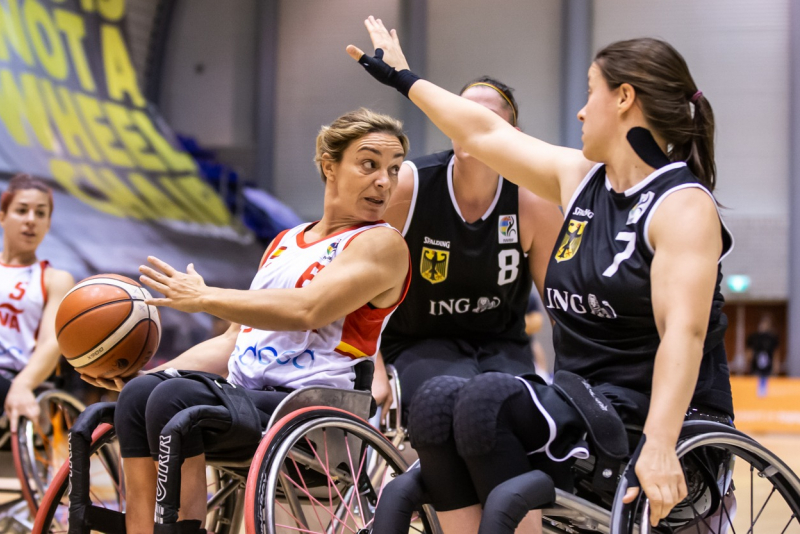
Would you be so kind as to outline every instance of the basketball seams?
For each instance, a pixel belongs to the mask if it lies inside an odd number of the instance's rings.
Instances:
[[[114,356],[114,350],[121,346],[124,341],[131,335],[132,335],[139,325],[149,322],[153,324],[154,320],[147,318],[142,318],[115,344],[96,359],[80,367],[75,367],[80,373],[80,369],[90,365],[96,364],[102,361],[111,355]],[[148,332],[145,338],[145,342],[136,357],[130,359],[130,362],[127,367],[118,374],[107,376],[107,372],[97,375],[100,377],[104,377],[109,378],[125,376],[125,373],[138,362],[144,352],[147,348],[146,340],[148,339],[150,328],[148,324]]]
[[[141,290],[142,288],[119,280],[108,278],[95,278],[93,279],[88,279],[81,282],[71,289],[64,298],[68,297],[72,293],[82,288],[95,285],[103,285],[115,287],[121,289],[130,295],[132,299],[137,300],[141,299],[135,299],[136,290]]]
[[[96,305],[81,312],[70,319],[59,329],[56,335],[57,339],[67,326],[91,311],[111,305],[123,302],[131,302],[131,307],[125,320],[129,317],[133,310],[133,304],[137,299],[125,298],[121,298],[117,300],[104,302],[101,304]],[[120,324],[121,325],[124,323],[124,319]]]
[[[159,308],[144,302],[153,298],[148,291],[134,280],[118,275],[107,274],[90,277],[81,281],[66,294],[59,307],[59,313],[66,322],[57,330],[57,338],[65,355],[79,355],[67,358],[70,364],[83,374],[98,377],[115,377],[133,375],[146,364],[156,351],[160,343],[162,331]],[[95,344],[86,351],[87,343]]]
[[[142,316],[141,310],[136,311],[137,303],[141,303],[146,309],[147,305],[141,300],[132,300],[132,308],[127,318],[99,344],[83,354],[69,360],[71,364],[77,368],[83,367],[99,359],[102,355],[110,350],[134,328],[137,324],[143,320],[152,320],[148,310],[146,316]]]

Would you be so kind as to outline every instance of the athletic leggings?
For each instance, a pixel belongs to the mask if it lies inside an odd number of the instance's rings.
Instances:
[[[151,457],[157,461],[160,432],[173,416],[185,408],[201,405],[220,406],[222,401],[204,384],[191,379],[171,377],[163,373],[154,373],[136,378],[126,385],[120,394],[115,413],[115,425],[120,444],[121,456],[126,458]],[[234,429],[222,435],[207,433],[196,427],[182,442],[182,458],[188,458],[209,452],[222,456],[228,453],[234,454],[244,445],[238,440]],[[265,429],[271,415],[288,393],[279,391],[265,391],[245,390],[259,412],[261,426]]]
[[[527,454],[543,448],[550,440],[550,425],[534,403],[525,384],[512,376],[500,373],[488,373],[469,380],[453,377],[437,377],[427,382],[421,387],[410,408],[409,431],[412,445],[419,454],[423,481],[436,511],[447,511],[485,502],[493,488],[505,481],[535,468],[547,472],[558,484],[569,479],[570,462],[558,463],[551,461],[543,454]],[[539,398],[551,417],[555,418],[560,440],[568,442],[581,440],[582,426],[577,412],[551,390]]]

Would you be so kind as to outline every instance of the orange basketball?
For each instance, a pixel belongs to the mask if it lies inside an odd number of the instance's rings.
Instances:
[[[127,377],[134,374],[149,361],[157,349],[161,335],[160,315],[156,307],[145,304],[144,300],[151,297],[150,293],[137,282],[127,277],[111,274],[104,274],[86,278],[69,291],[60,304],[56,318],[56,335],[62,354],[82,374],[97,378]]]

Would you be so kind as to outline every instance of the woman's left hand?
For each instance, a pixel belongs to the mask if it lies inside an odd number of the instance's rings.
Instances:
[[[638,478],[642,489],[650,500],[650,521],[652,526],[656,526],[661,519],[667,516],[674,506],[683,500],[687,495],[687,490],[684,473],[676,454],[675,446],[648,439],[643,446],[641,453],[635,467],[635,472]],[[629,488],[623,500],[626,504],[632,502],[639,493],[639,488]]]
[[[24,417],[33,422],[37,429],[39,424],[40,409],[32,390],[13,381],[6,397],[4,409],[8,417],[12,434],[17,431],[19,417]]]
[[[383,50],[384,54],[382,58],[383,62],[399,71],[409,69],[409,67],[400,45],[396,30],[388,31],[381,19],[377,19],[370,15],[365,21],[365,26],[369,33],[374,48]],[[357,61],[364,55],[364,51],[353,45],[349,45],[346,50],[349,55]]]
[[[165,306],[189,313],[202,312],[202,297],[210,290],[205,284],[202,276],[197,273],[193,264],[188,264],[186,273],[182,273],[163,261],[153,256],[148,256],[148,261],[152,267],[145,265],[139,267],[141,282],[152,289],[164,294],[164,298],[154,298],[146,300],[147,304],[158,306]]]

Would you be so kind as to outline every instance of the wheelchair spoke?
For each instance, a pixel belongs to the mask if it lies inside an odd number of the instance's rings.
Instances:
[[[318,454],[316,449],[308,438],[306,436],[305,439],[312,451],[314,456],[319,463],[325,474],[330,480],[334,480],[333,488],[342,503],[347,503],[346,499],[342,495],[335,483],[335,479],[332,478],[333,476],[330,471],[328,463],[323,464]],[[326,461],[328,457],[327,432],[323,429],[324,443],[326,454]],[[346,515],[349,515],[355,523],[357,521],[351,512],[350,508],[346,506]]]
[[[769,495],[759,511],[758,515],[756,516],[755,520],[752,520],[752,514],[751,517],[752,523],[749,530],[748,529],[747,534],[752,534],[754,526],[758,520],[761,516],[769,501],[773,495],[776,491],[776,487],[773,487]]]
[[[312,505],[316,503],[327,513],[332,517],[334,521],[340,521],[330,508],[325,507],[320,501],[308,492],[303,490],[303,488],[288,475],[285,478],[308,498]],[[347,526],[345,522],[341,522],[344,526],[354,534],[355,534],[355,530]],[[292,515],[292,519],[299,523],[303,523],[300,520]],[[279,501],[278,504],[279,506],[286,511],[291,514],[288,510],[287,511]],[[289,491],[289,489],[285,487],[284,492]],[[279,527],[284,525],[275,525]]]
[[[351,470],[351,474],[353,478],[353,494],[358,496],[358,504],[362,521],[361,520],[362,526],[366,521],[366,515],[367,511],[362,500],[361,493],[359,486],[366,456],[367,448],[364,446],[362,447],[363,451],[359,466],[357,471],[354,470],[354,466],[347,432],[345,432],[345,443]]]
[[[294,466],[298,476],[302,483],[305,494],[310,496],[310,493],[304,478],[296,461],[294,457],[290,457],[290,458]],[[316,507],[312,506],[312,508],[319,524],[321,525],[323,524],[317,512]],[[331,503],[331,509],[332,507],[332,501]],[[330,489],[329,494],[330,496]]]
[[[794,514],[793,513],[791,517],[784,528],[781,532],[780,534],[784,534],[792,523],[792,521],[796,519],[796,515]]]

